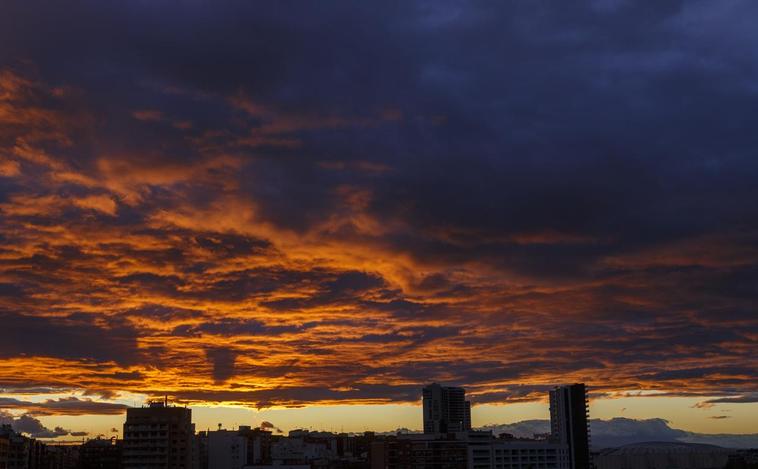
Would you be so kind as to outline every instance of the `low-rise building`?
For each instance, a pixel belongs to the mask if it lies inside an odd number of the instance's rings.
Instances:
[[[501,469],[569,469],[568,446],[546,440],[506,440],[495,438],[491,432],[470,431],[445,434],[402,434],[372,443],[371,460],[371,469]]]
[[[732,450],[710,445],[673,442],[651,442],[632,444],[604,450],[595,456],[594,464],[596,469],[614,469],[619,468],[634,469],[723,469],[727,464]]]
[[[271,463],[271,454],[272,434],[270,431],[259,428],[253,428],[249,426],[240,426],[238,433],[247,440],[247,454],[246,463],[249,465],[262,465]]]
[[[81,469],[79,456],[80,454],[81,445],[69,443],[58,443],[56,444],[47,444],[46,447],[45,461],[42,467],[44,469]],[[120,468],[120,460],[114,465],[102,466],[110,468]]]
[[[122,441],[114,438],[108,439],[96,438],[88,441],[82,444],[79,451],[80,469],[104,469],[117,468],[121,467],[122,461]]]
[[[15,432],[10,425],[5,424],[0,427],[0,438],[7,441],[7,450],[4,463],[8,469],[29,469],[32,449],[32,439]]]

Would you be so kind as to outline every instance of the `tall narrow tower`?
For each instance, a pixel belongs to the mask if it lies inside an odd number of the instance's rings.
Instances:
[[[580,383],[571,385],[557,387],[550,392],[550,404],[551,436],[555,441],[568,445],[571,469],[591,469],[592,465],[589,447],[590,435],[588,423],[589,414],[585,384]]]
[[[471,429],[470,408],[470,402],[465,400],[465,389],[460,387],[447,387],[434,383],[423,388],[423,413],[424,433],[442,433],[467,431]]]

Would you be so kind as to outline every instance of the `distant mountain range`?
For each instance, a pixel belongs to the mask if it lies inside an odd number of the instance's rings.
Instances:
[[[690,432],[670,427],[668,421],[659,418],[640,420],[625,418],[614,418],[609,420],[594,419],[590,420],[592,446],[596,449],[618,447],[630,444],[654,441],[659,442],[673,442],[707,444],[730,448],[758,448],[758,433],[750,434],[706,434]],[[535,434],[549,433],[549,420],[526,420],[507,424],[493,424],[478,428],[480,430],[492,430],[495,434],[508,433],[518,437],[531,437]]]

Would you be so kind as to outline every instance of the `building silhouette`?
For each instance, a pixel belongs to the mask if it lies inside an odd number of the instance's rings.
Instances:
[[[248,450],[248,439],[244,436],[240,435],[238,431],[220,429],[215,431],[209,431],[207,434],[208,469],[240,469],[247,464]]]
[[[471,429],[470,402],[465,399],[465,389],[460,387],[447,387],[434,383],[423,388],[422,396],[423,402],[423,422],[424,434],[467,431]]]
[[[371,469],[398,469],[415,468],[454,469],[469,468],[468,457],[469,447],[466,440],[451,438],[441,435],[423,434],[425,435],[400,435],[379,440],[373,443],[371,451]]]
[[[120,440],[95,438],[84,443],[80,446],[79,453],[79,469],[112,469],[121,467],[122,450],[123,442]]]
[[[12,425],[4,424],[0,426],[0,469],[79,469],[78,459],[79,453],[79,446],[72,445],[48,444],[13,430]]]
[[[465,389],[444,387],[435,383],[423,388],[424,434],[404,433],[378,438],[372,441],[368,459],[371,469],[568,469],[581,466],[571,466],[568,442],[548,437],[518,438],[505,434],[497,436],[491,431],[471,430],[470,405],[465,399]]]
[[[152,402],[147,407],[127,409],[127,415],[123,434],[124,440],[123,444],[122,463],[123,469],[143,469],[147,468],[164,469],[190,469],[192,461],[194,430],[194,426],[191,422],[191,410],[187,408],[169,406],[167,402]]]
[[[166,402],[153,402],[144,407],[127,409],[123,440],[96,438],[80,444],[50,445],[18,433],[9,425],[0,425],[0,469],[340,469],[591,469],[586,388],[581,384],[557,387],[550,392],[551,433],[537,434],[530,438],[485,430],[471,430],[470,406],[463,388],[442,386],[435,383],[422,389],[424,433],[399,432],[394,435],[378,435],[369,431],[361,435],[294,429],[285,435],[243,425],[236,430],[205,431],[195,434],[190,409],[171,406]],[[633,460],[641,450],[636,448],[600,453],[597,467],[616,467],[619,461]],[[652,454],[659,459],[669,457],[672,451],[645,447],[645,458]],[[676,457],[683,461],[700,458],[700,452],[676,450]],[[742,469],[753,453],[746,453],[740,457],[731,457],[732,467]],[[732,456],[724,450],[715,455],[723,461]],[[699,464],[679,467],[707,467]]]
[[[550,408],[551,438],[557,443],[568,445],[570,466],[571,469],[590,469],[592,465],[590,453],[590,435],[588,423],[589,412],[585,385],[581,383],[572,385],[560,386],[550,391]]]
[[[240,426],[238,433],[246,439],[247,453],[246,461],[248,465],[262,465],[271,461],[271,455],[272,433],[264,429],[258,428],[253,428],[250,426]]]

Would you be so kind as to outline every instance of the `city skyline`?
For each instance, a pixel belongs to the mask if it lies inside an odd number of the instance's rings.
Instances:
[[[77,445],[94,440],[121,440],[126,435],[121,433],[121,427],[129,423],[128,411],[171,408],[190,412],[193,432],[205,434],[218,430],[223,434],[231,435],[244,429],[258,429],[267,431],[276,436],[297,434],[303,431],[324,434],[361,436],[368,433],[385,436],[397,435],[493,432],[496,436],[501,434],[512,435],[518,439],[551,438],[556,442],[570,443],[577,431],[591,427],[594,438],[590,438],[593,451],[638,443],[665,442],[701,445],[734,449],[758,447],[758,433],[742,434],[707,434],[678,429],[668,421],[658,418],[638,420],[622,417],[607,419],[597,418],[595,411],[599,408],[586,399],[586,413],[593,418],[576,422],[566,412],[575,412],[583,420],[586,392],[583,384],[556,386],[549,391],[550,407],[538,406],[529,420],[483,424],[474,420],[472,425],[459,427],[458,420],[463,401],[453,402],[429,390],[440,384],[431,382],[419,393],[424,405],[406,405],[403,413],[387,412],[387,406],[376,406],[372,409],[374,417],[381,416],[377,421],[363,419],[365,415],[360,406],[332,406],[324,409],[330,415],[316,414],[317,420],[304,419],[293,422],[274,417],[279,424],[272,423],[264,411],[260,413],[247,409],[231,416],[227,407],[193,408],[170,401],[166,395],[163,399],[146,401],[140,405],[128,406],[110,422],[100,423],[114,426],[100,433],[96,430],[71,432],[55,436],[49,435],[50,431],[43,428],[43,434],[36,434],[28,428],[36,426],[28,420],[17,426],[7,421],[0,421],[4,426],[16,429],[19,433],[52,445],[67,444]],[[454,390],[453,399],[462,399],[466,389],[442,387]],[[451,413],[429,410],[450,405]],[[344,415],[353,425],[336,425]],[[86,425],[80,416],[73,416],[70,421]],[[480,412],[480,416],[493,417],[489,409]],[[572,400],[579,400],[575,409],[570,411]],[[411,414],[411,421],[402,420]],[[508,411],[510,406],[500,406]]]
[[[646,467],[701,469],[730,469],[750,467],[758,462],[757,434],[752,442],[721,439],[724,446],[674,439],[646,440],[652,435],[619,432],[620,428],[605,429],[590,417],[587,387],[582,383],[558,386],[549,391],[550,423],[540,427],[532,421],[524,428],[501,426],[477,429],[471,428],[465,389],[430,383],[422,389],[424,432],[401,430],[384,433],[369,431],[358,433],[313,431],[308,429],[296,429],[285,432],[268,422],[255,426],[245,425],[225,430],[220,422],[217,429],[197,430],[190,408],[170,404],[168,397],[126,410],[123,438],[100,436],[78,442],[44,442],[24,436],[6,424],[0,425],[0,467],[12,469],[141,469],[148,467],[175,469],[399,469],[415,467],[462,469],[614,469],[628,467],[643,458]],[[591,439],[590,426],[595,432]]]
[[[465,388],[473,427],[546,419],[547,391],[557,384],[586,382],[594,419],[666,420],[668,427],[698,434],[758,434],[758,135],[755,131],[758,71],[754,25],[758,4],[747,0],[718,2],[587,0],[569,7],[560,2],[408,1],[368,2],[117,2],[32,0],[6,3],[0,16],[0,422],[22,425],[58,439],[88,438],[118,427],[126,408],[162,398],[191,407],[201,429],[269,422],[285,431],[299,426],[389,431],[396,425],[420,431],[419,388],[433,382]]]
[[[0,466],[4,469],[140,469],[151,468],[174,469],[315,469],[404,469],[410,467],[443,467],[453,469],[587,469],[591,467],[586,386],[581,383],[556,387],[550,391],[550,431],[532,430],[531,434],[524,435],[490,429],[471,429],[470,408],[465,389],[431,383],[422,388],[424,432],[401,430],[384,434],[368,431],[357,434],[313,431],[298,428],[285,433],[270,423],[225,430],[220,422],[217,429],[197,431],[190,408],[170,404],[167,396],[162,400],[153,400],[142,406],[127,408],[122,437],[98,437],[76,444],[44,443],[24,435],[7,424],[0,425]],[[753,451],[719,448],[708,456],[723,465],[729,457],[750,458]],[[600,454],[601,446],[594,453]]]
[[[192,406],[170,401],[171,405],[190,408],[193,412],[193,422],[199,431],[215,430],[219,425],[227,429],[236,429],[242,426],[267,428],[278,435],[302,428],[317,431],[358,434],[369,431],[391,434],[397,431],[423,432],[422,406],[420,396],[418,402],[398,405],[350,405],[308,406],[303,408],[255,409],[219,406]],[[632,439],[658,438],[662,440],[677,439],[692,434],[695,441],[714,443],[739,441],[738,446],[752,447],[758,445],[758,436],[750,413],[742,416],[743,432],[725,432],[716,430],[708,417],[699,426],[689,427],[681,425],[698,401],[694,398],[672,407],[670,399],[665,399],[660,403],[667,408],[646,408],[647,413],[636,418],[630,415],[627,406],[640,404],[636,398],[589,400],[591,413],[596,421],[606,422],[604,431],[610,434],[618,433]],[[107,415],[39,416],[25,422],[25,428],[35,428],[42,432],[41,440],[79,442],[94,438],[121,438],[121,428],[128,408],[148,406],[151,400],[123,402],[117,412]],[[513,428],[517,433],[538,428],[541,422],[546,425],[549,414],[548,399],[538,402],[494,406],[490,404],[472,407],[472,428]],[[54,425],[67,429],[59,435],[49,435]],[[0,423],[13,423],[7,419],[0,419]],[[730,441],[729,436],[738,437]]]

